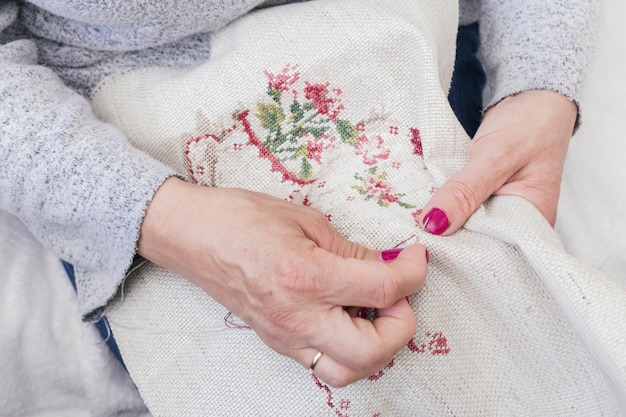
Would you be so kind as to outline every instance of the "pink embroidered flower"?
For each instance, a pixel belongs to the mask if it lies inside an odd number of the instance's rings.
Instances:
[[[331,136],[325,134],[308,140],[307,145],[307,158],[315,161],[319,164],[321,164],[321,156],[323,152],[334,147],[335,138]]]
[[[312,84],[307,81],[304,89],[305,97],[308,100],[314,105],[315,109],[319,114],[327,116],[331,121],[335,121],[344,107],[339,97],[342,92],[338,88],[330,90],[328,89],[329,83],[320,83]]]
[[[280,73],[276,74],[272,74],[266,70],[264,73],[268,80],[268,87],[275,90],[282,91],[288,91],[293,84],[299,80],[300,73],[296,71],[297,65],[292,66],[288,64],[283,69]]]
[[[392,194],[392,188],[390,184],[386,181],[382,179],[378,176],[368,176],[365,180],[365,189],[369,195],[373,196],[377,201],[385,203],[393,203],[399,200],[399,198]]]
[[[383,138],[378,134],[375,138],[371,140],[365,135],[361,135],[358,139],[355,151],[357,155],[362,155],[364,164],[368,165],[372,165],[376,164],[378,160],[385,160],[389,157],[390,149],[385,147]]]
[[[366,170],[363,176],[357,173],[354,178],[358,180],[360,184],[354,184],[351,188],[363,195],[366,201],[372,199],[378,203],[381,207],[387,207],[394,203],[399,205],[404,208],[411,209],[416,207],[414,205],[401,201],[400,198],[406,195],[402,193],[394,193],[391,185],[388,181],[388,175],[385,171],[378,173],[378,167],[374,166]]]

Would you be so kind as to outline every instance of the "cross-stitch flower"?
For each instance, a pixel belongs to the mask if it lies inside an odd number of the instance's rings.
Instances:
[[[386,144],[378,125],[372,127],[380,131],[368,134],[366,130],[366,122],[361,121],[355,125],[350,120],[339,118],[345,108],[341,99],[342,89],[330,87],[330,82],[313,82],[302,79],[297,65],[286,65],[279,73],[264,71],[267,81],[267,95],[272,100],[264,100],[257,103],[256,119],[260,122],[260,128],[256,133],[247,118],[248,111],[242,112],[238,118],[244,125],[244,129],[250,137],[249,143],[259,148],[259,155],[272,163],[272,171],[281,172],[284,180],[300,184],[309,184],[316,181],[316,175],[323,163],[325,152],[335,147],[348,146],[356,155],[361,156],[363,164],[369,167],[362,176],[354,175],[360,182],[352,187],[368,200],[372,200],[384,207],[394,204],[410,209],[416,207],[400,200],[405,194],[395,192],[388,181],[386,172],[378,173],[379,162],[390,158],[391,150]],[[416,153],[421,153],[421,145],[418,129],[411,129],[409,137]],[[398,135],[399,129],[396,125],[385,125],[391,135]],[[400,167],[399,161],[389,164],[397,171]]]
[[[415,206],[401,201],[400,200],[405,194],[393,192],[393,188],[387,179],[387,174],[384,170],[381,174],[377,174],[378,167],[375,166],[366,170],[364,177],[358,174],[355,174],[355,178],[362,183],[358,185],[354,185],[351,187],[361,194],[365,196],[365,200],[374,199],[381,207],[388,207],[390,204],[395,203],[405,208],[415,208]]]
[[[388,158],[390,153],[390,149],[385,147],[383,138],[379,135],[372,139],[371,139],[366,135],[361,135],[358,139],[355,151],[357,155],[363,155],[363,162],[367,165],[374,165],[380,160],[384,160]]]
[[[292,66],[287,64],[279,74],[273,74],[266,70],[264,73],[268,80],[268,88],[279,91],[288,91],[293,84],[299,79],[300,73],[296,71],[297,65]]]
[[[326,134],[324,134],[317,137],[314,137],[308,140],[307,145],[307,158],[313,160],[319,164],[321,164],[321,157],[323,152],[329,149],[334,148],[335,137],[330,136]]]
[[[399,198],[392,194],[393,189],[389,183],[376,176],[370,176],[365,179],[364,187],[368,194],[372,196],[380,202],[387,203],[391,203],[395,202],[399,200]]]
[[[341,89],[336,89],[328,90],[329,83],[319,83],[311,84],[307,80],[304,91],[306,99],[312,102],[317,112],[328,117],[331,121],[335,121],[344,107],[339,97],[341,93]]]

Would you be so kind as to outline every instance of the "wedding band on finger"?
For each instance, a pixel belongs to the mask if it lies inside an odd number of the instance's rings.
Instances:
[[[314,357],[309,369],[313,372],[320,359],[323,355],[323,353],[322,351],[318,351],[316,355]]]

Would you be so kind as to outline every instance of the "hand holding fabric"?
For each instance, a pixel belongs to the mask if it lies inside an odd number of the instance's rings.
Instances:
[[[551,225],[555,224],[560,187],[566,153],[577,116],[576,104],[560,94],[546,90],[524,92],[507,98],[488,110],[471,144],[468,163],[437,191],[424,209],[420,220],[426,231],[436,235],[449,235],[458,230],[490,195],[515,195],[528,200],[539,210]]]
[[[309,368],[318,351],[325,352],[315,367],[316,376],[334,386],[343,386],[377,372],[389,363],[395,353],[410,340],[416,330],[416,319],[405,297],[422,288],[426,275],[426,257],[423,245],[413,245],[404,249],[394,262],[382,263],[380,253],[348,241],[338,234],[324,215],[311,208],[294,204],[263,194],[243,190],[202,187],[172,177],[161,186],[148,209],[138,244],[138,253],[155,263],[178,273],[202,289],[248,324],[269,347]],[[378,308],[378,319],[371,321],[352,316],[343,306],[358,306]]]

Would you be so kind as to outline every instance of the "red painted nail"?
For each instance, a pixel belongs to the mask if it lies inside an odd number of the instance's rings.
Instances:
[[[444,211],[438,208],[432,208],[427,214],[424,218],[423,222],[425,230],[430,233],[434,235],[441,235],[449,228],[450,224],[449,220],[447,216]]]
[[[362,308],[358,310],[357,315],[358,318],[363,318],[363,319],[367,317],[367,308]]]
[[[425,251],[425,256],[427,264],[429,263],[429,258],[430,260],[429,253],[428,249],[427,248]]]
[[[396,259],[400,253],[403,249],[401,248],[394,248],[396,249],[385,250],[381,252],[381,257],[382,261],[386,262],[390,262]]]
[[[406,296],[405,298],[408,304],[409,303],[410,305],[410,301],[409,296]]]

